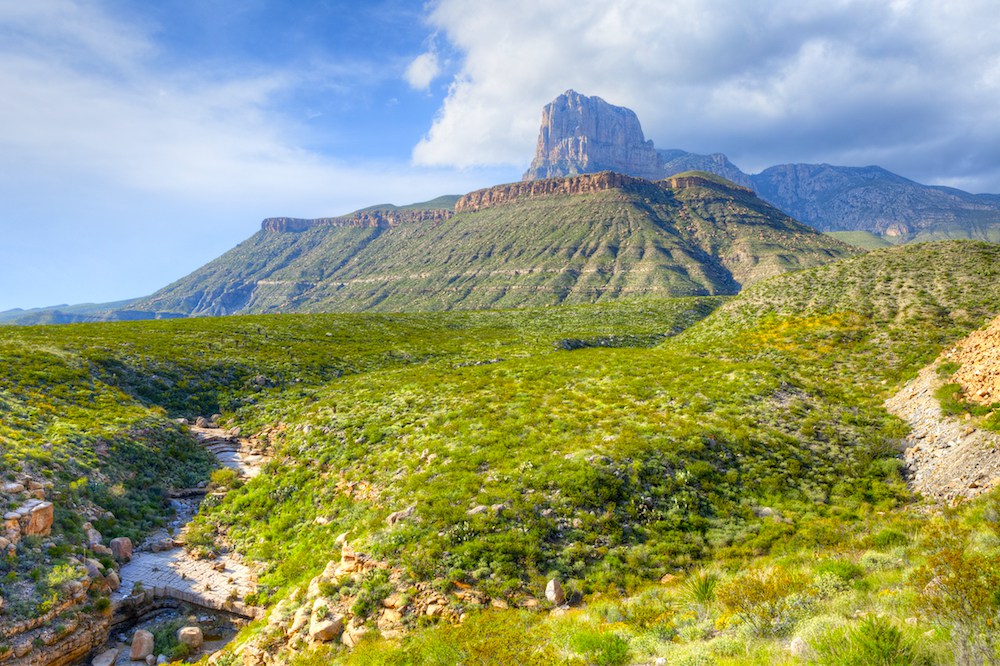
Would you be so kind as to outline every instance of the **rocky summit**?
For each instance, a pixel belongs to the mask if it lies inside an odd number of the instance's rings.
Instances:
[[[535,156],[523,180],[532,180],[607,170],[653,180],[691,170],[709,171],[757,192],[760,197],[796,218],[823,232],[868,232],[893,243],[960,238],[1000,241],[1000,196],[978,195],[951,188],[922,185],[877,166],[855,167],[824,164],[784,164],[770,167],[757,174],[746,174],[722,153],[703,155],[676,149],[656,149],[652,141],[646,139],[638,118],[632,110],[569,90],[544,107]],[[864,240],[850,236],[849,243]]]
[[[646,140],[638,118],[633,110],[610,104],[599,97],[591,97],[569,90],[544,107],[535,156],[523,179],[531,180],[573,175],[607,170],[653,180],[689,170],[710,171],[745,187],[750,184],[749,178],[722,154],[700,155],[680,150],[657,150],[652,141]]]

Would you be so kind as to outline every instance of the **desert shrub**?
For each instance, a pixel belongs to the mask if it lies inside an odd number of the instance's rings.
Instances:
[[[912,666],[931,663],[930,657],[922,653],[915,641],[907,637],[887,619],[873,615],[867,617],[855,626],[835,629],[813,640],[812,646],[816,653],[816,663],[831,666]]]
[[[615,632],[587,629],[583,629],[573,633],[570,639],[570,645],[573,650],[584,657],[588,663],[597,666],[619,666],[629,663],[631,656],[631,652],[627,639]]]
[[[718,586],[717,597],[726,609],[749,627],[754,635],[761,636],[781,635],[789,629],[805,604],[805,600],[797,594],[805,587],[804,579],[779,566],[746,571]]]
[[[925,545],[930,552],[924,565],[917,570],[913,578],[920,607],[932,621],[948,629],[951,635],[957,663],[974,663],[995,664],[1000,650],[1000,634],[996,631],[1000,618],[1000,556],[969,552],[965,547],[966,535],[955,531],[953,526],[938,525],[931,529]]]
[[[822,573],[815,577],[810,588],[816,596],[822,599],[828,599],[849,589],[849,585],[847,581],[833,572]]]
[[[223,488],[228,489],[237,488],[242,485],[239,475],[236,471],[228,467],[223,467],[213,471],[210,476],[210,480],[212,488]]]
[[[828,560],[817,565],[814,569],[817,575],[828,574],[834,575],[845,581],[850,581],[864,576],[864,568],[852,562],[841,560]]]
[[[873,548],[882,550],[899,546],[906,546],[909,542],[909,538],[901,532],[891,529],[883,529],[871,537],[870,542]]]
[[[363,580],[358,593],[352,606],[351,610],[354,615],[360,617],[368,616],[379,608],[380,602],[393,592],[393,588],[389,580],[389,575],[387,571],[382,569],[376,569]]]
[[[903,563],[897,558],[890,554],[874,551],[867,551],[859,558],[859,563],[865,570],[872,571],[884,571],[900,567]]]

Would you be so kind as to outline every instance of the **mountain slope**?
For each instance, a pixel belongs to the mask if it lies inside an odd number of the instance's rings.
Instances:
[[[260,232],[220,258],[139,303],[135,308],[198,315],[239,313],[438,309],[529,306],[595,302],[636,295],[679,296],[736,293],[743,284],[788,270],[821,264],[854,253],[848,246],[801,225],[739,186],[704,173],[657,183],[606,173],[501,186],[468,194],[456,202],[455,211],[361,212],[349,217],[315,220],[266,219]]]
[[[789,164],[772,167],[751,177],[753,186],[762,197],[797,218],[825,231],[869,231],[905,240],[932,240],[960,238],[994,241],[1000,240],[1000,205],[989,195],[975,195],[951,188],[925,186],[878,167],[843,167],[827,165]]]

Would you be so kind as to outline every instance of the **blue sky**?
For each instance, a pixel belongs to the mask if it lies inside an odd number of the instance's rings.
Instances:
[[[784,162],[875,163],[922,182],[1000,193],[1000,49],[991,2],[968,0],[956,6],[917,0],[863,1],[619,0],[464,0],[345,2],[254,0],[0,0],[0,309],[128,298],[149,293],[210,260],[255,232],[264,216],[330,216],[379,202],[406,203],[518,179],[531,158],[541,106],[569,87],[634,109],[657,147],[725,153],[747,172]]]

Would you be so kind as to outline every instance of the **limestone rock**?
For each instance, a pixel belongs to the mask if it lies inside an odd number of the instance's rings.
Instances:
[[[335,639],[343,633],[344,629],[344,620],[343,616],[337,615],[332,617],[318,619],[315,615],[310,623],[309,634],[310,639],[321,642],[328,642]]]
[[[92,550],[94,546],[102,543],[103,537],[101,533],[93,527],[91,523],[88,522],[83,525],[83,530],[87,544]]]
[[[304,628],[310,623],[311,612],[308,606],[301,606],[296,612],[293,617],[293,620],[288,632],[289,635],[297,633]]]
[[[196,626],[187,626],[180,628],[177,632],[177,638],[178,642],[186,645],[193,649],[197,649],[201,647],[204,641],[203,633],[201,628]]]
[[[793,656],[802,659],[810,659],[813,655],[813,650],[805,640],[800,636],[795,636],[790,642],[788,646],[788,651]]]
[[[358,644],[369,631],[369,630],[366,626],[350,624],[343,632],[341,638],[341,642],[349,648],[352,648],[358,645]]]
[[[651,141],[646,141],[637,116],[629,109],[612,105],[597,97],[588,97],[569,90],[544,107],[535,157],[523,180],[531,180],[602,171],[625,173],[652,180],[664,176],[659,156]]]
[[[554,579],[549,580],[545,590],[546,599],[554,604],[559,605],[563,604],[565,600],[565,593],[558,579],[552,578]]]
[[[152,633],[141,629],[136,631],[131,642],[130,653],[130,659],[133,661],[141,661],[146,659],[146,657],[152,655],[154,644],[154,638]]]
[[[24,492],[25,486],[20,483],[9,482],[3,484],[1,489],[3,493],[8,495],[17,494]]]
[[[118,656],[119,651],[116,647],[105,651],[95,657],[91,662],[92,666],[113,666]]]
[[[42,501],[35,504],[29,511],[27,525],[24,526],[24,534],[28,536],[47,536],[51,533],[51,529],[54,517],[54,508],[52,503],[47,501]]]
[[[133,546],[131,539],[127,537],[118,537],[111,540],[109,544],[111,551],[113,557],[120,562],[126,562],[132,559]]]
[[[414,514],[416,506],[412,505],[405,509],[391,513],[386,520],[387,523],[390,527],[410,517]]]

